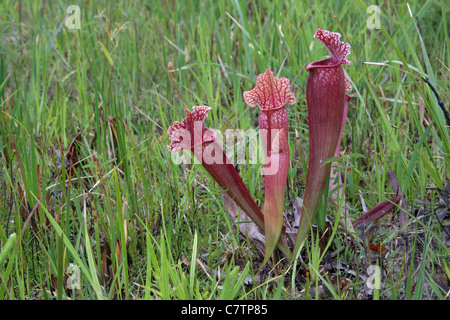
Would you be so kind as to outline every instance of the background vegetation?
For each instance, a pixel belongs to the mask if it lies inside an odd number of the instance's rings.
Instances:
[[[182,1],[26,1],[2,2],[0,14],[0,247],[5,248],[8,237],[15,232],[17,240],[0,263],[0,299],[397,299],[448,299],[449,276],[449,187],[450,139],[445,114],[427,81],[434,87],[448,111],[449,94],[449,6],[443,1],[380,1],[380,29],[368,29],[367,1],[258,1],[254,0]],[[168,152],[167,126],[184,117],[183,109],[198,105],[212,106],[206,125],[220,130],[257,128],[258,114],[243,103],[242,92],[253,88],[257,75],[269,68],[277,75],[290,78],[298,104],[289,107],[292,156],[285,207],[287,215],[295,211],[295,200],[303,197],[306,172],[308,138],[305,64],[326,57],[327,51],[313,36],[318,27],[343,34],[343,40],[351,44],[350,66],[344,67],[354,87],[343,138],[341,170],[345,175],[346,202],[350,222],[381,201],[396,195],[386,170],[393,170],[405,198],[408,222],[399,228],[397,208],[367,232],[350,233],[332,205],[328,206],[329,232],[315,232],[304,248],[295,270],[282,262],[259,271],[262,255],[248,239],[240,234],[223,203],[221,191],[198,165],[176,165]],[[239,165],[240,174],[260,206],[264,198],[260,167]],[[69,30],[63,23],[69,5],[78,4],[81,10],[81,29]],[[381,287],[372,291],[367,285],[370,265],[380,266]]]

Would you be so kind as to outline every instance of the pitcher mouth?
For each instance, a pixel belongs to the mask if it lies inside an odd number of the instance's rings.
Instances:
[[[306,67],[306,71],[307,71],[314,68],[331,68],[336,67],[342,64],[342,61],[339,60],[334,57],[330,57],[325,59],[309,63]]]
[[[336,32],[330,32],[326,30],[319,28],[314,35],[314,37],[322,42],[326,46],[328,50],[331,54],[331,57],[324,59],[319,61],[313,62],[307,65],[306,70],[309,70],[313,68],[324,67],[331,68],[341,64],[346,64],[348,65],[352,63],[346,59],[348,54],[349,56],[351,46],[347,43],[340,41],[341,34]]]

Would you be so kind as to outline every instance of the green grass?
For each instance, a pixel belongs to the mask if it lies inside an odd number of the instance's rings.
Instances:
[[[449,207],[443,191],[449,196],[450,132],[438,100],[424,78],[436,89],[448,111],[450,86],[449,8],[444,1],[409,1],[410,11],[405,2],[385,2],[381,7],[381,29],[367,29],[367,4],[362,1],[200,1],[80,1],[81,29],[72,31],[62,24],[68,4],[62,1],[22,1],[5,3],[0,13],[0,198],[0,249],[13,232],[17,238],[6,260],[0,262],[0,299],[439,299],[449,299],[438,283],[450,287],[449,220],[439,221],[435,217]],[[261,254],[241,235],[223,205],[220,189],[199,165],[175,165],[167,148],[167,127],[184,117],[183,109],[202,104],[213,108],[205,124],[218,130],[257,128],[258,112],[244,104],[241,93],[254,87],[257,75],[269,68],[277,75],[290,78],[298,103],[289,108],[292,156],[285,208],[291,212],[293,199],[303,198],[308,144],[305,64],[325,57],[328,53],[313,36],[318,27],[340,33],[351,46],[350,65],[344,68],[354,86],[342,142],[342,166],[350,221],[362,215],[364,202],[369,209],[397,192],[390,187],[386,171],[390,168],[396,175],[407,201],[409,222],[402,228],[398,228],[398,209],[358,241],[348,232],[334,206],[328,205],[331,233],[323,246],[316,232],[303,246],[303,261],[290,268],[284,261],[260,273]],[[239,165],[239,172],[261,208],[264,197],[263,181],[257,165]],[[382,271],[382,288],[368,294],[365,278],[369,265],[379,265]],[[79,288],[68,288],[69,264],[79,268]],[[388,248],[379,256],[370,252],[369,242]],[[58,155],[65,155],[74,139],[65,166]],[[295,131],[299,133],[301,153],[295,141]]]

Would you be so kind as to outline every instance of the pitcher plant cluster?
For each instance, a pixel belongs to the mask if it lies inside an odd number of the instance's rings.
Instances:
[[[256,85],[253,89],[243,92],[243,98],[248,107],[259,107],[259,135],[264,157],[262,173],[264,177],[264,203],[262,211],[255,202],[222,146],[217,132],[205,126],[205,119],[211,108],[207,106],[194,106],[191,111],[185,108],[186,118],[181,122],[176,121],[167,130],[170,141],[169,150],[174,153],[189,149],[196,159],[219,185],[252,220],[265,235],[265,255],[263,265],[269,260],[277,246],[286,257],[294,257],[301,245],[308,235],[311,225],[314,221],[325,189],[330,178],[332,163],[325,161],[339,155],[339,148],[350,97],[346,92],[352,89],[344,73],[343,64],[350,64],[346,57],[350,52],[350,44],[340,41],[340,33],[326,31],[319,28],[313,36],[324,44],[331,54],[329,58],[307,64],[306,70],[309,74],[306,89],[306,95],[308,111],[309,139],[309,156],[304,198],[298,231],[292,252],[281,236],[283,221],[283,211],[290,159],[289,146],[289,127],[287,105],[294,105],[297,101],[291,89],[290,79],[284,78],[275,78],[272,71],[268,69],[257,77]]]

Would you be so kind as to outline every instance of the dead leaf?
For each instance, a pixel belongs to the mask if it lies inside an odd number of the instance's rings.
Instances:
[[[408,220],[407,207],[406,201],[399,183],[395,174],[392,170],[388,169],[387,172],[391,187],[397,195],[401,196],[400,207],[401,207],[399,215],[399,221],[400,227],[402,227],[406,224]]]
[[[385,252],[387,248],[386,247],[376,243],[370,243],[369,246],[370,250],[374,252],[379,254]]]
[[[366,226],[373,222],[378,220],[389,212],[400,202],[401,198],[400,196],[396,196],[381,202],[358,218],[352,222],[355,228]]]
[[[187,260],[184,254],[183,253],[181,257],[183,262],[186,266],[189,266],[191,262]]]
[[[318,230],[319,236],[319,247],[322,253],[323,252],[324,252],[332,233],[332,227],[328,219],[326,219],[325,226],[324,230]]]
[[[296,240],[296,237],[300,220],[301,213],[302,209],[302,200],[301,198],[297,198],[292,201],[292,205],[291,210],[285,210],[284,213],[284,220],[286,225],[285,232],[286,235],[289,239],[292,244],[294,244]]]
[[[264,255],[265,249],[265,236],[260,232],[258,228],[251,220],[243,211],[239,209],[238,205],[232,200],[228,194],[224,192],[222,195],[225,208],[228,214],[232,217],[234,222],[238,224],[240,232],[245,236],[249,236],[248,237],[253,245],[254,244],[258,250]],[[238,217],[240,219],[238,222]]]

